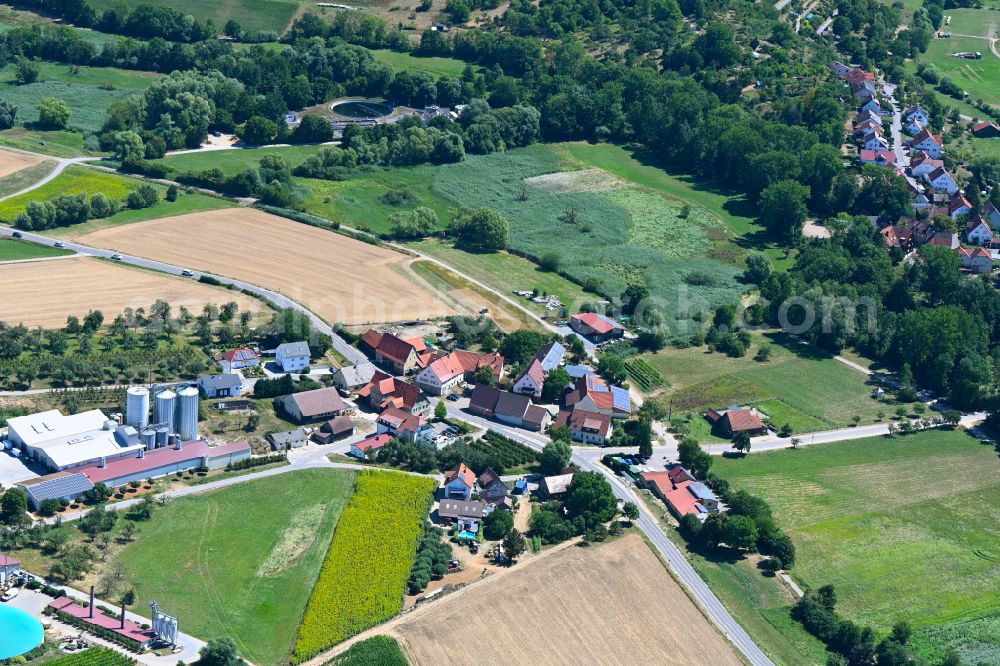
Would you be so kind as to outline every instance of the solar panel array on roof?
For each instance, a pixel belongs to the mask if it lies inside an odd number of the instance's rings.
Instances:
[[[625,410],[630,410],[630,400],[628,391],[621,387],[615,386],[611,386],[614,407]]]
[[[53,478],[22,487],[32,501],[32,504],[36,506],[46,499],[58,499],[78,496],[94,488],[93,484],[84,474],[76,473],[77,474],[59,475]]]

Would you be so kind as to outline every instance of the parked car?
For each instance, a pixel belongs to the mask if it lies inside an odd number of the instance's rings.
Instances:
[[[193,277],[193,272],[189,270],[185,269],[186,270],[182,270],[181,275],[185,277]]]
[[[59,242],[58,241],[53,244],[55,248],[61,248],[65,247],[64,244],[65,243]]]
[[[116,253],[111,255],[111,259],[116,260],[121,260],[122,258],[120,254]]]
[[[0,601],[7,602],[12,600],[18,596],[19,592],[18,588],[11,588],[0,597]]]
[[[22,233],[18,231],[14,231],[12,235],[13,238],[22,238]]]
[[[459,394],[451,393],[447,395],[447,400],[452,401],[458,401],[460,398]]]

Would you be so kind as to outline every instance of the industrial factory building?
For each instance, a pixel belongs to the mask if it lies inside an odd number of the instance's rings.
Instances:
[[[102,411],[96,409],[73,415],[63,415],[58,409],[8,419],[8,441],[11,448],[20,450],[24,456],[42,464],[53,471],[62,471],[116,458],[133,456],[146,447],[140,441],[135,427],[121,425],[116,421],[108,419]]]

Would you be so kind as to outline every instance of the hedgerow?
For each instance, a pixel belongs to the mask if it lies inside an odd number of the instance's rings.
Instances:
[[[292,663],[300,663],[339,642],[391,617],[400,611],[405,589],[436,484],[432,479],[396,473],[366,471],[359,475],[355,485],[355,493],[341,516],[324,564],[306,609],[292,655]]]

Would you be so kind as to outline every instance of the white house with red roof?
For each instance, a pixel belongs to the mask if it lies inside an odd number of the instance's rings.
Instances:
[[[412,414],[395,407],[389,407],[381,413],[377,420],[377,434],[387,433],[398,438],[414,442],[422,446],[433,446],[434,430],[423,416]]]
[[[618,323],[606,316],[596,313],[580,313],[572,316],[570,320],[570,327],[576,332],[594,342],[600,342],[622,338],[624,334],[624,328]]]
[[[943,166],[939,166],[931,172],[923,176],[924,180],[935,190],[952,194],[958,191],[958,186],[954,179],[948,171]]]
[[[461,462],[458,466],[444,473],[443,495],[446,499],[455,499],[460,498],[465,500],[469,500],[476,483],[476,476],[471,469]]]
[[[959,247],[957,251],[963,267],[976,274],[983,274],[991,272],[993,267],[993,261],[991,253],[987,249],[980,247],[973,248]]]
[[[632,412],[631,403],[628,391],[623,388],[609,384],[596,375],[588,374],[578,379],[575,383],[573,389],[564,397],[564,403],[567,408],[578,409],[588,412],[608,415],[614,418],[625,419],[630,417]]]
[[[236,370],[246,368],[255,367],[260,365],[260,355],[251,349],[244,347],[226,351],[213,357],[213,360],[219,364],[224,373],[230,373]]]
[[[382,433],[380,434],[372,434],[357,442],[351,444],[350,456],[363,460],[367,459],[369,451],[379,451],[394,438],[390,433]]]
[[[943,142],[940,136],[934,135],[925,128],[914,137],[912,144],[913,150],[924,150],[931,158],[939,159],[943,151]]]
[[[861,164],[874,164],[877,166],[884,167],[893,164],[895,160],[895,156],[890,150],[874,150],[862,149],[859,154]]]
[[[608,442],[612,433],[613,421],[611,415],[591,412],[581,409],[561,410],[556,418],[556,424],[566,426],[569,430],[573,440],[589,444],[604,445]]]
[[[949,203],[948,210],[949,216],[953,219],[957,219],[960,217],[971,213],[973,209],[971,204],[963,195],[959,195],[952,198]]]
[[[444,395],[460,383],[471,379],[480,368],[489,367],[495,379],[499,380],[503,376],[504,358],[496,354],[488,354],[462,350],[455,350],[449,354],[438,358],[430,363],[425,369],[418,373],[415,379],[416,385],[425,391],[434,395]]]
[[[856,118],[856,124],[860,124],[866,122],[871,122],[881,127],[883,124],[882,118],[876,113],[869,110],[865,110],[858,114]]]
[[[982,216],[977,213],[973,213],[968,219],[966,223],[966,238],[969,243],[973,243],[981,246],[990,244],[993,240],[993,235],[992,231],[985,221]]]
[[[867,119],[866,121],[855,124],[853,130],[855,135],[863,135],[869,132],[877,134],[881,136],[884,134],[883,130],[880,124],[877,124]]]
[[[932,172],[936,169],[944,166],[943,160],[932,158],[924,151],[920,151],[915,154],[911,160],[910,167],[911,174],[915,177],[921,177]]]

